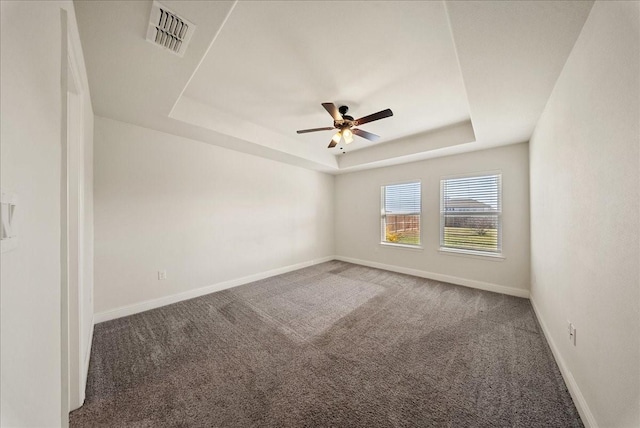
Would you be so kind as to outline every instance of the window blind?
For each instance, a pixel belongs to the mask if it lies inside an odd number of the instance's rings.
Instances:
[[[501,197],[501,174],[487,175],[445,179],[441,180],[441,247],[475,252],[477,251],[497,253],[501,253],[501,216],[502,212]]]
[[[387,243],[407,245],[420,245],[421,236],[420,231],[421,203],[421,182],[405,183],[382,186],[381,229],[382,242]]]
[[[384,186],[384,194],[385,196],[384,209],[387,214],[413,214],[420,213],[421,207],[421,190],[420,182],[410,183]]]

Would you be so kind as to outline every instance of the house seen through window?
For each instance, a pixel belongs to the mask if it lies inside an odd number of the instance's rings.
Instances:
[[[441,180],[441,229],[440,244],[441,248],[473,253],[501,253],[502,217],[501,190],[501,174],[444,179]]]
[[[421,243],[420,222],[421,210],[421,182],[405,183],[382,186],[381,190],[382,194],[381,215],[382,242],[385,243],[411,245],[419,246]]]

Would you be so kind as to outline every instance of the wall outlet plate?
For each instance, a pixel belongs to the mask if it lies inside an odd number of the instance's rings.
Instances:
[[[158,280],[166,280],[167,278],[167,274],[166,270],[160,270],[162,271],[158,271]]]
[[[576,329],[574,325],[569,321],[568,322],[568,330],[569,338],[573,345],[576,346]]]

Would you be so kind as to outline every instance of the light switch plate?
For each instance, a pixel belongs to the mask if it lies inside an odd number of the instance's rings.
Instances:
[[[0,240],[1,252],[3,253],[17,248],[18,239],[15,227],[15,216],[17,204],[17,197],[14,193],[2,190],[0,190]]]

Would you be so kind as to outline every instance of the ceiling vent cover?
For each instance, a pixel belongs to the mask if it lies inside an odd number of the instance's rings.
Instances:
[[[182,57],[185,51],[196,26],[184,18],[180,17],[168,8],[154,0],[153,2],[150,17],[146,40],[156,45],[166,49]]]

